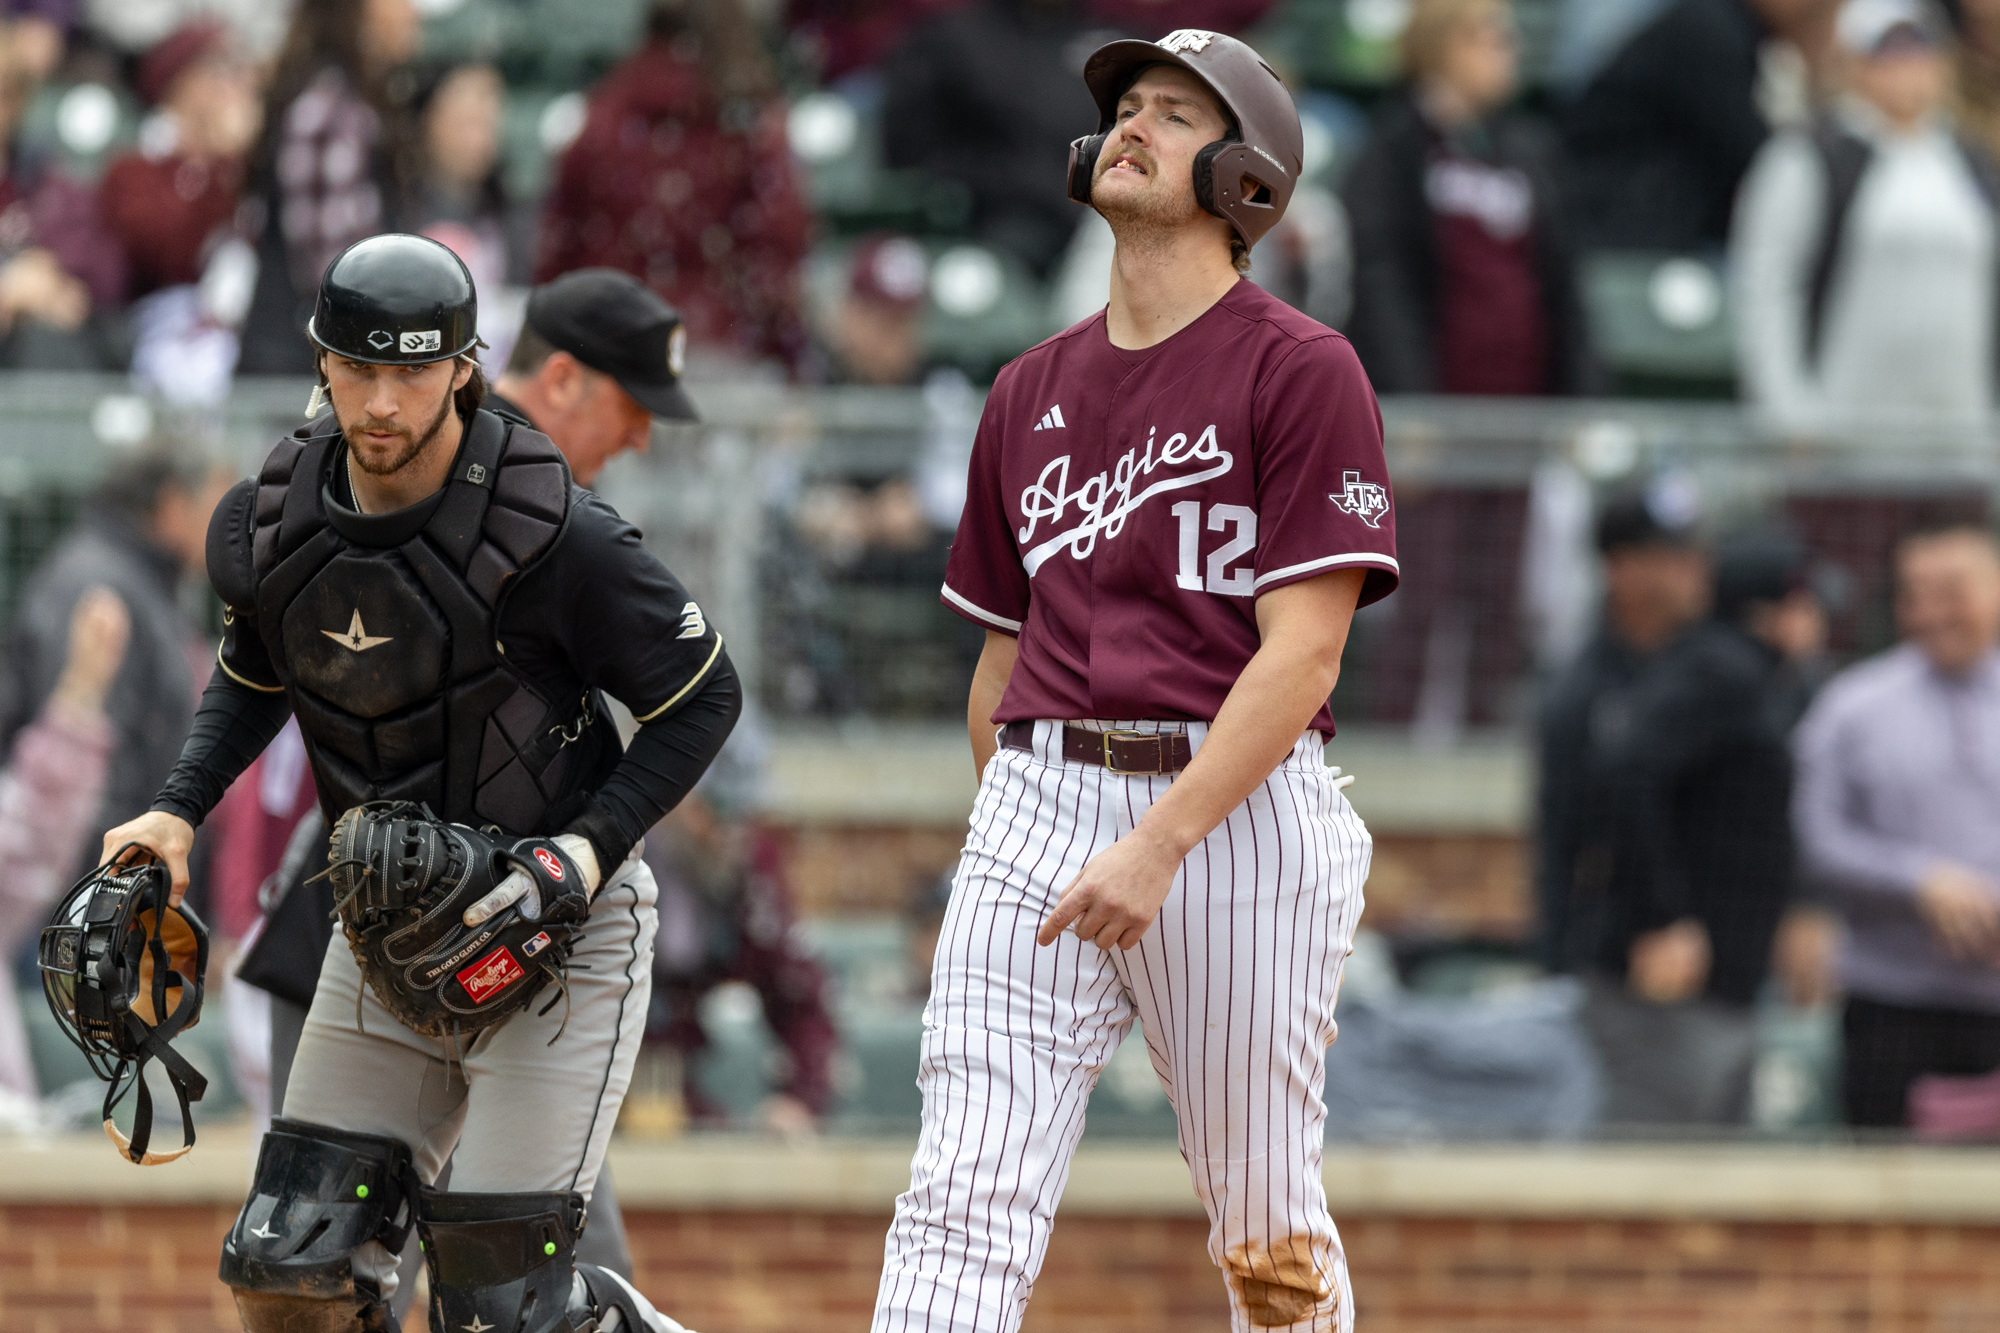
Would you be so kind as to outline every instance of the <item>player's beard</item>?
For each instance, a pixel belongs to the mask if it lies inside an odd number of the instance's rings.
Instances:
[[[343,424],[342,429],[348,445],[349,456],[360,469],[372,476],[381,477],[393,475],[423,456],[440,432],[447,415],[454,408],[454,392],[448,389],[436,414],[426,430],[419,437],[411,430],[365,416]],[[357,434],[365,431],[393,432],[402,437],[404,443],[383,460],[373,459],[356,441]]]
[[[1162,174],[1157,158],[1149,150],[1135,145],[1100,161],[1093,178],[1092,203],[1109,224],[1120,246],[1130,249],[1166,248],[1189,223],[1205,215],[1195,200],[1191,171],[1174,180],[1172,173]],[[1129,158],[1147,173],[1143,187],[1124,191],[1102,198],[1095,187],[1120,158]]]

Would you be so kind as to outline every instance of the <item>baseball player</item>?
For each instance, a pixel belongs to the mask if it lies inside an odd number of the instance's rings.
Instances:
[[[922,1140],[889,1233],[874,1330],[1016,1330],[1042,1260],[1092,1084],[1136,1017],[1179,1120],[1179,1143],[1211,1222],[1209,1253],[1228,1279],[1232,1329],[1351,1330],[1347,1267],[1321,1188],[1323,1063],[1343,961],[1359,914],[1372,843],[1322,756],[1333,725],[1327,706],[1353,611],[1396,587],[1393,524],[1376,401],[1348,342],[1241,279],[1249,248],[1282,216],[1302,163],[1302,127],[1284,86],[1250,48],[1224,35],[1183,29],[1157,42],[1115,41],[1091,55],[1083,76],[1101,111],[1100,132],[1073,147],[1070,194],[1104,214],[1117,238],[1108,309],[1026,353],[998,376],[978,432],[943,599],[989,632],[970,692],[968,722],[981,784],[937,950],[922,1050]]]
[[[698,416],[680,383],[686,339],[679,315],[636,279],[616,269],[586,269],[563,275],[531,292],[522,329],[498,383],[490,387],[480,405],[506,421],[543,432],[562,453],[578,486],[591,487],[604,464],[621,452],[646,449],[653,417],[692,421]],[[577,1248],[577,1258],[629,1277],[634,1269],[609,1166],[601,1170],[590,1200],[589,1221]],[[313,895],[314,910],[270,915],[259,938],[260,948],[311,955],[315,966],[297,984],[310,992],[331,926],[326,920],[331,888]],[[286,997],[273,995],[272,1083],[281,1100],[307,1011]],[[314,814],[312,831],[293,857],[304,868],[289,876],[287,889],[322,867],[329,826]],[[412,1275],[419,1259],[413,1245],[406,1251],[402,1273]]]
[[[393,233],[357,242],[328,266],[309,328],[330,408],[288,439],[216,511],[207,567],[227,610],[219,663],[177,768],[150,813],[106,835],[107,853],[134,841],[168,864],[179,896],[194,827],[290,714],[297,716],[335,842],[329,867],[347,934],[329,944],[283,1107],[264,1145],[249,1200],[224,1245],[222,1271],[250,1333],[386,1330],[398,1249],[414,1224],[432,1276],[432,1327],[515,1333],[680,1329],[624,1282],[572,1254],[639,1044],[649,991],[656,885],[636,853],[641,835],[695,783],[734,724],[741,696],[721,643],[700,610],[611,508],[577,487],[548,437],[479,409],[474,286],[459,259],[433,241]],[[627,750],[601,716],[600,690],[625,702],[641,725]],[[391,946],[437,936],[459,951],[410,963]],[[440,886],[477,895],[434,910]],[[454,1162],[449,1191],[428,1189],[448,1156]]]

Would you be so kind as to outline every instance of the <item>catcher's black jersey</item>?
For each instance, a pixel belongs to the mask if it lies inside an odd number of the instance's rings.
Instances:
[[[585,834],[611,866],[697,778],[732,724],[740,696],[720,638],[697,603],[642,543],[637,530],[592,493],[570,485],[566,519],[548,550],[512,579],[499,603],[496,642],[510,674],[525,678],[545,701],[571,701],[560,787],[572,796],[548,802],[561,827]],[[354,560],[352,572],[330,567],[282,610],[282,626],[262,626],[249,570],[210,569],[228,611],[218,670],[179,766],[154,805],[197,823],[283,720],[288,696],[312,742],[315,692],[298,693],[301,673],[321,684],[346,672],[345,711],[363,716],[407,716],[439,678],[449,636],[417,612],[403,616],[394,597],[372,595],[355,581],[377,575],[366,560]],[[320,476],[295,476],[291,486],[319,485],[342,537],[359,551],[395,547],[427,524],[445,492],[404,510],[375,516],[354,512],[338,445]],[[584,722],[597,689],[623,702],[643,725],[628,754],[608,718]],[[253,481],[218,508],[217,524],[242,523],[255,494]],[[392,620],[370,625],[363,605],[381,607]],[[234,548],[211,540],[211,565]],[[556,827],[522,828],[514,834],[553,833]],[[482,823],[466,811],[446,816]]]

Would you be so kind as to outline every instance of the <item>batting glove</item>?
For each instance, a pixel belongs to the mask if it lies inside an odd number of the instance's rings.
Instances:
[[[474,927],[515,903],[524,901],[523,914],[531,918],[538,916],[540,908],[539,895],[534,879],[525,871],[517,869],[506,876],[494,890],[467,909],[462,916],[463,925]],[[558,834],[551,840],[581,871],[585,896],[593,896],[600,884],[601,874],[594,848],[586,838],[573,834]]]

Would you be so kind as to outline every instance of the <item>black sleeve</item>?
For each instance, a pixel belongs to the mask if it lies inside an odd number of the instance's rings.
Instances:
[[[1559,143],[1542,122],[1524,116],[1502,122],[1509,150],[1507,157],[1528,176],[1533,191],[1535,214],[1535,243],[1542,300],[1549,334],[1551,363],[1550,388],[1552,393],[1587,396],[1606,392],[1605,378],[1591,342],[1576,245],[1561,185],[1567,170]]]
[[[608,876],[653,825],[678,803],[706,771],[732,730],[741,711],[742,697],[738,680],[725,653],[706,674],[693,694],[673,711],[640,727],[625,754],[586,808],[564,831],[587,837],[596,853],[602,875]]]
[[[173,814],[198,827],[232,783],[281,730],[291,710],[283,692],[269,692],[241,682],[219,664],[207,687],[178,762],[151,808]]]
[[[224,630],[216,665],[179,758],[151,809],[172,813],[198,827],[238,775],[244,771],[282,727],[291,710],[255,621],[250,541],[257,482],[247,478],[227,492],[212,517],[205,547],[209,579],[224,605]]]
[[[1757,682],[1726,654],[1697,642],[1659,664],[1658,688],[1636,712],[1625,762],[1617,776],[1624,836],[1633,854],[1622,860],[1645,878],[1638,889],[1634,920],[1642,931],[1665,927],[1695,914],[1694,890],[1684,840],[1677,832],[1676,805],[1684,786],[1712,768],[1717,756],[1741,747],[1756,729]]]
[[[529,574],[509,600],[503,635],[511,658],[516,652],[510,631],[530,620],[542,620],[536,635],[548,642],[550,629],[577,678],[621,701],[643,727],[691,701],[704,679],[722,659],[722,637],[693,598],[642,541],[639,531],[594,493],[573,492],[571,519],[555,555]]]
[[[1571,956],[1571,892],[1579,847],[1578,822],[1588,745],[1585,694],[1588,685],[1579,678],[1582,665],[1575,665],[1560,678],[1545,701],[1540,718],[1536,837],[1537,938],[1543,964],[1552,974],[1574,972],[1578,961]]]
[[[950,118],[941,112],[959,101],[945,73],[958,65],[947,37],[951,27],[946,20],[933,20],[915,27],[882,62],[881,148],[885,164],[894,168],[931,168],[938,160],[948,135],[940,131]]]
[[[527,576],[508,602],[508,625],[538,622],[536,639],[556,642],[579,679],[624,703],[641,727],[632,743],[585,810],[567,829],[590,838],[606,875],[702,775],[732,728],[741,706],[741,690],[718,633],[695,600],[643,543],[639,531],[599,497],[579,490],[572,493],[572,513],[558,552]],[[507,651],[518,667],[526,664],[510,641]]]
[[[1422,134],[1413,106],[1397,98],[1379,113],[1345,183],[1341,195],[1350,220],[1354,276],[1353,308],[1346,329],[1373,387],[1380,394],[1434,391],[1436,381],[1430,309],[1435,225],[1422,195]]]

